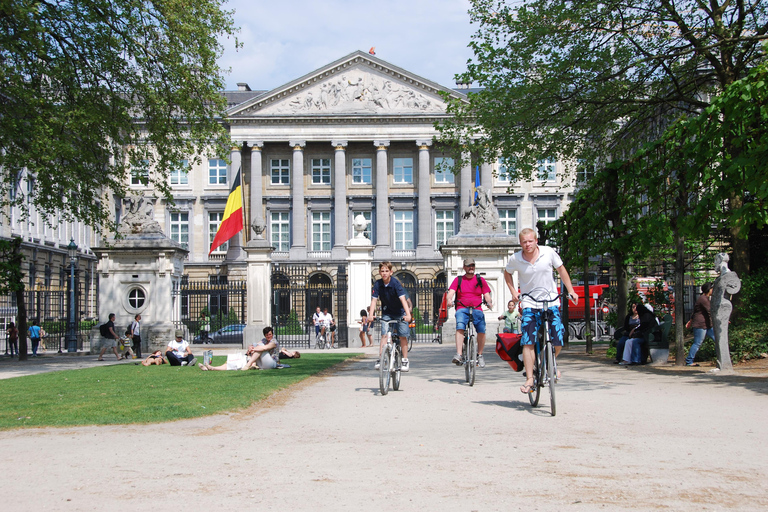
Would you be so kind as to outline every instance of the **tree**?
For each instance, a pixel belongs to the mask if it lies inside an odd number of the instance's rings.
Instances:
[[[167,175],[191,156],[198,158],[213,147],[223,154],[230,145],[221,121],[227,104],[220,93],[224,84],[217,61],[222,49],[217,37],[235,35],[230,12],[221,10],[222,0],[209,0],[132,2],[128,0],[81,2],[69,0],[6,0],[0,3],[0,58],[3,76],[0,92],[0,211],[7,212],[9,206],[20,206],[23,215],[31,204],[47,218],[67,221],[77,219],[97,228],[114,228],[109,198],[124,196],[128,173],[133,171],[135,179],[150,182],[171,201]],[[21,187],[22,178],[33,182],[32,186]]]
[[[443,141],[455,146],[457,155],[464,149],[489,162],[499,157],[516,162],[514,179],[531,179],[540,158],[548,157],[599,164],[624,159],[641,147],[643,142],[655,140],[670,122],[685,114],[696,114],[709,106],[710,99],[741,78],[766,57],[760,45],[768,29],[768,4],[760,0],[739,1],[661,0],[613,0],[573,2],[534,0],[523,4],[494,0],[472,0],[471,19],[480,26],[470,45],[476,55],[458,81],[478,84],[482,90],[468,93],[468,101],[451,100],[447,111],[454,116],[439,126]],[[734,270],[748,272],[748,247],[737,226],[731,230]],[[744,199],[739,189],[730,189],[729,205],[739,208]],[[727,153],[729,145],[727,140],[722,145]]]
[[[17,307],[16,322],[19,333],[18,342],[18,350],[19,360],[27,360],[27,317],[24,299],[24,291],[23,274],[21,270],[23,257],[21,250],[22,239],[17,237],[11,240],[0,240],[0,295],[13,294]]]

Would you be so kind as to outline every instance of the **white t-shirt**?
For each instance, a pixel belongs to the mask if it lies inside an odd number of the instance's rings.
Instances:
[[[177,342],[175,339],[168,343],[168,348],[172,350],[177,357],[182,358],[186,356],[186,349],[189,345],[187,341],[182,339],[181,342]]]
[[[529,293],[539,298],[546,299],[554,298],[558,293],[555,281],[553,277],[553,271],[564,264],[555,250],[547,246],[539,246],[539,256],[534,262],[529,262],[524,259],[522,250],[511,256],[506,266],[506,271],[511,274],[518,271],[518,280],[521,293]],[[522,300],[523,307],[540,309],[544,306],[525,296]],[[555,303],[550,303],[548,307],[555,305]]]

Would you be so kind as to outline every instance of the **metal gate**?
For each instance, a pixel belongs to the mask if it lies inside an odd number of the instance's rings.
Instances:
[[[202,343],[207,342],[231,344],[242,344],[246,315],[246,293],[247,289],[246,281],[229,281],[226,276],[211,276],[205,281],[190,281],[183,279],[181,283],[175,286],[173,292],[173,303],[179,306],[173,310],[175,328],[189,330],[189,343]]]
[[[273,264],[271,279],[272,291],[271,318],[275,335],[282,346],[300,348],[310,348],[314,344],[315,331],[312,317],[317,307],[326,308],[333,316],[337,325],[334,342],[339,347],[348,347],[347,316],[347,294],[348,282],[346,265],[339,265],[335,277],[309,265],[297,264]]]
[[[413,326],[411,330],[412,340],[416,343],[442,343],[440,326],[438,322],[439,310],[443,295],[446,290],[445,279],[438,278],[430,280],[421,280],[408,284],[403,285],[412,303]],[[373,327],[373,335],[377,344],[380,339],[381,331],[379,320],[381,310],[377,309],[375,321]]]

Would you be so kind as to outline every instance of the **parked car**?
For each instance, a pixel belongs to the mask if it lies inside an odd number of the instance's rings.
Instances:
[[[243,332],[246,324],[231,324],[216,331],[208,334],[208,339],[202,339],[199,335],[193,339],[193,343],[205,343],[228,344],[242,344],[243,340]]]

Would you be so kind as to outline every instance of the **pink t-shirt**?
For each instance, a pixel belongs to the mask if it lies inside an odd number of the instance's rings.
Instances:
[[[478,288],[478,277],[476,274],[469,279],[466,275],[462,277],[461,290],[458,290],[458,277],[454,279],[449,288],[450,290],[454,290],[457,294],[455,301],[457,309],[471,307],[478,308],[482,305],[483,294],[490,293],[490,289],[484,278],[480,277],[480,285]]]

